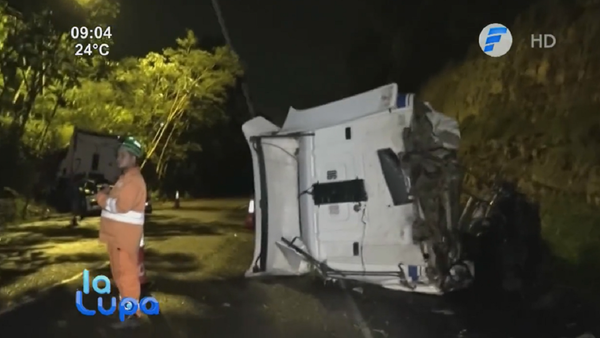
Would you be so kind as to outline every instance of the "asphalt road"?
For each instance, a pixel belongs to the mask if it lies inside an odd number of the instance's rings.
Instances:
[[[132,337],[205,337],[318,338],[322,337],[365,338],[387,337],[398,338],[436,338],[453,337],[476,338],[545,338],[578,337],[587,330],[593,330],[593,317],[582,308],[556,301],[551,310],[533,311],[531,307],[506,296],[489,297],[475,292],[456,294],[449,297],[434,297],[394,292],[361,285],[326,285],[310,277],[266,280],[250,280],[242,278],[243,271],[249,266],[254,243],[252,234],[242,229],[244,201],[237,200],[189,201],[178,210],[167,208],[155,212],[146,227],[147,249],[147,269],[156,286],[152,294],[160,303],[161,315],[149,317],[144,326],[134,331],[118,332],[111,329],[109,324],[116,318],[99,316],[86,317],[78,313],[73,303],[76,290],[82,287],[82,279],[76,275],[87,267],[94,274],[106,273],[104,248],[97,242],[97,219],[86,220],[78,230],[67,229],[65,219],[28,224],[7,229],[0,240],[0,337],[111,337],[125,335]],[[93,308],[95,299],[85,298],[88,308]],[[24,301],[28,304],[12,309],[14,305]]]

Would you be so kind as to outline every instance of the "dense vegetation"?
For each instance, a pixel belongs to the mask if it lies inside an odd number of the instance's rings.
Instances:
[[[433,0],[399,2],[391,0],[372,0],[366,27],[356,35],[357,43],[347,58],[348,71],[353,73],[355,83],[350,84],[354,92],[363,91],[388,82],[398,82],[401,91],[418,92],[438,110],[460,120],[463,137],[461,159],[473,174],[488,183],[496,176],[518,183],[520,189],[540,204],[543,222],[543,235],[557,259],[547,266],[562,284],[576,287],[583,291],[598,291],[600,251],[600,93],[600,48],[596,42],[600,39],[600,0],[501,0],[440,2]],[[482,28],[493,22],[506,24],[515,38],[511,51],[502,58],[490,58],[482,53],[476,40]],[[530,35],[539,33],[555,35],[557,44],[553,49],[531,49]],[[478,189],[469,181],[467,185],[470,190]]]
[[[173,47],[138,58],[128,58],[116,61],[100,55],[74,56],[74,40],[58,27],[56,18],[48,11],[32,13],[18,13],[0,3],[0,150],[5,164],[0,167],[0,187],[6,195],[9,188],[28,199],[41,195],[54,183],[58,153],[67,146],[74,127],[119,135],[133,135],[145,143],[146,153],[145,170],[158,181],[162,182],[167,173],[185,175],[194,164],[187,160],[198,152],[210,141],[205,137],[194,137],[217,124],[224,124],[229,116],[225,113],[227,95],[235,91],[236,81],[242,72],[237,56],[224,46],[201,50],[198,40],[191,31],[174,42]],[[107,25],[119,12],[115,2],[108,1],[88,1],[78,10],[83,13],[89,26],[93,23]],[[0,222],[16,217],[18,213],[12,205],[7,207]],[[112,44],[111,32],[107,30],[98,43]]]
[[[600,40],[600,7],[598,1],[581,2],[543,2],[522,13],[509,27],[515,39],[511,51],[502,58],[491,58],[484,55],[477,45],[473,45],[467,58],[462,62],[450,65],[423,87],[422,95],[438,109],[461,120],[463,136],[463,158],[469,169],[481,177],[499,174],[517,183],[522,190],[540,203],[543,222],[543,233],[553,252],[566,265],[555,271],[561,282],[589,290],[596,288],[600,255],[600,112],[600,48],[596,42]],[[553,49],[531,49],[529,36],[535,33],[552,33],[558,41]]]

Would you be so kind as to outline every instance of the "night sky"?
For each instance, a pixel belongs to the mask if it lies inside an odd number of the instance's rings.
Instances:
[[[348,55],[357,49],[357,41],[364,37],[365,27],[372,26],[376,15],[392,11],[391,6],[402,7],[398,21],[393,15],[392,20],[407,23],[403,31],[407,36],[402,44],[404,54],[400,62],[404,76],[395,76],[402,90],[417,91],[419,86],[451,59],[448,48],[440,54],[440,46],[431,47],[424,43],[424,31],[430,31],[430,38],[441,38],[458,54],[475,41],[481,29],[501,12],[506,12],[517,3],[524,4],[530,0],[490,0],[475,4],[467,0],[458,0],[452,4],[435,0],[423,0],[419,2],[399,2],[379,0],[385,6],[378,8],[367,0],[314,0],[292,1],[268,0],[219,0],[234,46],[246,66],[249,89],[257,112],[270,116],[283,116],[290,105],[302,109],[331,101],[356,93],[348,84],[356,80],[348,64]],[[175,38],[184,34],[186,28],[190,28],[200,37],[221,38],[221,32],[210,0],[121,0],[121,14],[113,26],[113,38],[116,44],[111,57],[130,55],[142,56],[150,51],[157,51],[174,44]],[[74,0],[10,0],[11,5],[19,8],[47,5],[56,10],[67,8]],[[457,43],[447,37],[452,32],[462,42]],[[370,53],[369,41],[359,52]],[[384,65],[378,70],[384,74],[389,70]],[[68,15],[60,15],[61,20],[69,21]],[[353,67],[363,67],[359,60]],[[437,28],[431,26],[436,22]]]
[[[340,98],[345,95],[348,80],[345,74],[344,57],[361,25],[365,8],[361,8],[361,0],[314,0],[292,1],[264,0],[220,0],[221,8],[235,48],[247,68],[247,79],[253,102],[257,111],[270,116],[284,114],[290,105],[300,108],[306,108]],[[112,56],[143,55],[150,51],[157,51],[174,44],[175,38],[184,34],[186,28],[192,29],[197,36],[221,38],[221,32],[210,0],[121,0],[121,14],[112,27],[115,48],[111,52]],[[20,9],[38,7],[42,1],[57,11],[64,10],[72,0],[11,0],[11,5]],[[71,20],[65,16],[64,20]]]
[[[348,80],[344,75],[344,53],[360,25],[362,9],[351,1],[331,0],[278,1],[274,0],[220,0],[221,7],[234,47],[241,57],[246,67],[250,91],[257,111],[270,115],[279,115],[291,105],[301,108],[323,103],[341,96]],[[136,1],[123,2],[121,16],[114,30],[117,52],[142,55],[150,50],[158,50],[174,42],[175,37],[182,34],[186,28],[191,28],[200,36],[222,36],[210,0],[145,0],[143,6],[136,5]]]

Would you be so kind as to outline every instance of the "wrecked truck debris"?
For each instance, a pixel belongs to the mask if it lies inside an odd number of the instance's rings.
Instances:
[[[494,223],[478,204],[472,200],[465,211],[460,204],[464,171],[457,161],[460,134],[457,121],[434,110],[429,104],[415,100],[414,95],[398,93],[396,84],[391,84],[361,94],[307,110],[290,109],[284,125],[279,127],[261,117],[246,122],[242,128],[250,147],[253,161],[256,209],[254,214],[256,238],[253,264],[245,275],[249,277],[263,275],[303,275],[315,269],[325,279],[347,279],[379,285],[392,289],[437,294],[465,288],[473,284],[475,273],[475,258],[472,254],[472,240],[478,236],[467,231],[482,218]],[[499,191],[495,199],[509,195]]]

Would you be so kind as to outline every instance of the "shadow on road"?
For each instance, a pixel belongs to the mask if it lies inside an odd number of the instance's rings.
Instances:
[[[98,235],[97,223],[91,223],[87,222],[76,228],[67,227],[68,220],[62,222],[58,221],[38,222],[4,228],[0,240],[0,287],[10,286],[38,272],[43,268],[56,265],[59,270],[58,263],[82,263],[86,266],[105,261],[107,257],[100,248],[96,248],[94,253],[89,252],[88,245],[82,245],[81,249],[70,246],[70,250],[63,254],[60,245],[70,245],[85,240],[92,244]],[[241,229],[241,221],[231,220],[227,216],[224,221],[203,222],[191,212],[180,213],[176,212],[169,215],[154,214],[150,216],[145,227],[146,236],[149,241],[162,241],[173,237],[192,236],[219,236],[225,232]],[[176,253],[167,254],[162,256],[150,248],[146,252],[146,258],[147,268],[154,271],[183,272],[202,268],[199,262],[192,258]],[[21,289],[27,289],[25,296],[36,294],[38,285],[23,285]],[[211,210],[227,213],[231,208],[226,205],[222,208],[210,206]],[[0,309],[5,308],[12,300],[0,298]],[[81,270],[71,272],[67,278]],[[188,210],[198,210],[201,206]]]
[[[68,220],[67,222],[55,223],[46,223],[42,225],[28,225],[28,224],[17,226],[13,226],[5,229],[4,232],[9,235],[12,233],[28,233],[43,237],[48,240],[53,241],[71,241],[86,238],[92,238],[97,237],[97,229],[86,227],[78,227],[74,228],[68,227]]]
[[[442,297],[395,291],[358,283],[346,282],[346,290],[355,302],[366,323],[376,336],[423,338],[442,337],[485,338],[578,337],[585,332],[600,333],[596,331],[600,326],[595,311],[564,299],[556,306],[551,309],[537,309],[517,295],[504,293],[491,294],[474,289],[450,294]],[[339,283],[325,283],[320,279],[308,277],[266,278],[260,282],[271,285],[282,285],[319,300],[325,308],[332,312],[348,309],[346,293]]]
[[[163,337],[172,336],[170,327],[165,324],[142,328],[131,335],[127,332],[119,332],[110,328],[110,324],[117,321],[116,313],[113,317],[104,317],[100,315],[89,317],[84,316],[77,311],[75,304],[76,291],[82,289],[81,280],[69,284],[55,287],[34,302],[17,309],[0,317],[0,325],[3,329],[3,336],[12,337],[32,336],[47,337],[101,337],[116,336]],[[154,262],[172,262],[179,266],[180,271],[184,271],[185,262],[194,262],[194,257],[182,255],[160,255],[154,252],[149,259]],[[88,295],[83,297],[83,304],[88,309],[97,309],[97,298]],[[112,297],[118,297],[116,288],[112,288],[112,295],[102,296],[103,304],[110,304]],[[92,277],[101,274],[110,276],[109,267],[101,270],[92,272]],[[160,264],[153,267],[158,274],[169,273],[169,269],[162,270]],[[187,270],[197,269],[197,264],[187,264]],[[161,323],[160,317],[157,323]]]
[[[233,204],[224,206],[210,205],[189,205],[183,204],[178,208],[173,210],[193,211],[206,212],[214,212],[235,211],[233,212],[240,211],[246,211],[247,205],[242,203],[237,204]]]
[[[65,224],[55,223],[49,223],[42,226],[24,225],[20,227],[8,227],[3,233],[0,245],[0,287],[6,286],[21,278],[36,272],[40,269],[54,264],[74,262],[92,263],[102,259],[98,254],[82,252],[80,253],[48,254],[48,250],[62,244],[71,243],[96,237],[98,232],[88,228],[66,229]],[[4,305],[0,299],[0,309]]]
[[[187,217],[180,217],[165,215],[152,215],[148,220],[145,226],[145,236],[149,238],[160,239],[168,238],[172,236],[197,236],[220,235],[225,231],[241,229],[241,223],[217,221],[207,222],[203,222],[197,218]]]
[[[151,272],[156,286],[154,292],[159,301],[163,299],[161,315],[149,318],[149,323],[135,332],[120,333],[112,330],[108,325],[115,319],[101,316],[85,317],[76,311],[74,302],[76,290],[82,281],[53,289],[38,301],[0,317],[0,326],[4,336],[76,337],[99,338],[116,336],[141,337],[190,337],[200,335],[204,337],[254,337],[319,338],[332,337],[333,328],[316,325],[312,316],[325,316],[302,301],[295,302],[292,296],[299,293],[306,299],[313,299],[330,313],[343,313],[347,322],[353,322],[345,292],[338,286],[325,284],[310,277],[249,280],[241,277],[241,273],[249,264],[251,251],[228,248],[231,242],[223,242],[225,246],[215,251],[222,267],[233,266],[225,273],[215,272],[213,279],[191,278],[194,272],[208,270],[213,256],[200,259],[196,255],[181,253],[163,253],[149,247],[146,251],[146,269]],[[564,311],[569,305],[562,306],[561,311],[533,311],[529,305],[505,294],[488,295],[472,291],[453,294],[446,297],[427,296],[393,291],[365,285],[349,285],[348,291],[376,336],[426,338],[463,337],[468,338],[575,337],[583,332],[579,318],[590,315],[580,308],[570,311]],[[49,226],[23,226],[13,231],[26,232],[26,235],[0,244],[0,287],[50,264],[75,261],[90,262],[104,260],[104,256],[91,254],[61,255],[49,259],[44,253],[44,248],[58,244],[97,236],[97,230],[92,228],[65,229],[63,224]],[[246,210],[232,208],[190,207],[179,213],[175,210],[151,215],[145,229],[149,242],[163,240],[176,236],[220,236],[229,231],[243,231],[240,216],[246,215]],[[224,221],[204,222],[189,211],[217,211],[226,216]],[[87,308],[95,308],[97,300],[88,296],[84,301]],[[338,333],[339,337],[352,338],[352,332]],[[108,268],[93,274],[110,274]],[[6,268],[6,262],[11,262],[15,268]]]
[[[120,332],[111,328],[110,324],[117,321],[116,314],[109,317],[98,315],[86,317],[79,313],[75,306],[75,293],[72,287],[61,286],[56,288],[39,302],[0,317],[0,324],[4,336],[9,337],[78,337],[99,338],[119,336],[138,337],[189,337],[201,332],[201,337],[283,337],[275,333],[269,319],[261,316],[260,305],[261,307],[260,294],[249,289],[246,282],[241,280],[197,281],[179,281],[162,278],[157,281],[161,291],[184,296],[188,303],[186,312],[175,311],[171,314],[148,317],[148,323],[133,331]],[[89,309],[95,309],[98,301],[89,296],[84,298],[84,305]],[[161,304],[161,308],[167,306],[172,311],[176,304]],[[110,297],[102,297],[106,305]],[[301,337],[292,334],[291,337]]]
[[[84,262],[93,263],[103,258],[101,255],[84,253],[75,255],[54,256],[52,257],[46,255],[42,252],[30,251],[24,251],[20,250],[6,255],[0,254],[0,261],[2,262],[0,266],[0,287],[7,285],[22,277],[29,275],[48,265],[71,262]],[[0,302],[0,309],[4,306],[0,300]]]
[[[517,295],[504,293],[488,294],[475,289],[454,293],[441,297],[398,292],[370,286],[363,286],[350,291],[366,318],[374,328],[382,328],[391,336],[430,337],[484,337],[488,338],[503,337],[523,338],[538,337],[577,337],[587,331],[591,331],[598,327],[594,314],[574,304],[562,304],[557,308],[543,310],[532,307],[532,303],[524,300]],[[402,325],[388,325],[393,322],[402,323]]]
[[[325,317],[310,308],[304,308],[289,299],[289,294],[284,291],[272,295],[266,285],[255,280],[249,280],[242,277],[243,272],[252,259],[253,242],[230,234],[242,232],[242,224],[240,220],[204,222],[200,219],[194,219],[191,213],[174,213],[172,217],[159,214],[151,216],[146,228],[146,235],[150,242],[164,238],[190,236],[189,240],[183,239],[173,243],[186,243],[189,247],[183,248],[164,245],[160,251],[153,249],[151,244],[146,251],[146,266],[156,287],[152,291],[161,303],[161,315],[149,317],[147,325],[134,332],[116,332],[108,325],[116,319],[98,315],[86,318],[78,312],[75,306],[75,291],[82,286],[80,281],[54,288],[38,300],[7,314],[0,316],[3,337],[31,336],[50,337],[76,337],[101,338],[118,336],[139,337],[190,337],[199,335],[205,337],[255,337],[322,338],[340,336],[347,338],[355,338],[353,326],[344,318],[343,325],[351,331],[333,335],[332,324],[315,321],[314,317]],[[193,249],[195,245],[202,246],[203,242],[194,240],[191,236],[202,237],[223,235],[222,240],[208,253]],[[83,297],[86,308],[94,308],[98,301],[92,297]],[[221,213],[233,218],[244,213],[233,211]],[[103,274],[110,275],[108,268],[95,272],[91,275]],[[58,231],[46,231],[62,238],[64,234]],[[27,250],[29,245],[23,244],[23,249]],[[179,250],[184,252],[164,252]]]
[[[238,268],[234,274],[230,271],[215,275],[214,279],[181,279],[172,274],[169,264],[178,265],[181,273],[186,270],[195,271],[202,268],[194,256],[163,254],[153,251],[149,256],[149,264],[156,277],[152,279],[156,286],[153,292],[161,304],[161,315],[148,317],[146,325],[134,331],[118,332],[111,328],[110,324],[116,321],[115,314],[111,317],[99,316],[85,317],[78,312],[74,303],[76,290],[81,288],[81,281],[52,289],[47,295],[36,302],[0,317],[0,327],[6,337],[38,336],[43,337],[79,337],[97,338],[126,336],[131,337],[190,337],[200,335],[204,337],[261,337],[319,338],[334,337],[332,330],[318,325],[311,325],[311,321],[303,318],[311,313],[292,309],[282,310],[273,305],[285,304],[289,299],[274,299],[265,294],[264,284],[243,278]],[[235,266],[239,264],[239,255],[226,255],[224,264]],[[94,309],[97,305],[97,301],[94,297],[86,296],[83,301],[87,309]],[[92,275],[109,274],[108,268],[100,271],[94,271]],[[343,336],[349,338],[358,337],[341,332]],[[104,304],[110,301],[108,297],[103,297]],[[352,325],[344,324],[354,330]]]

